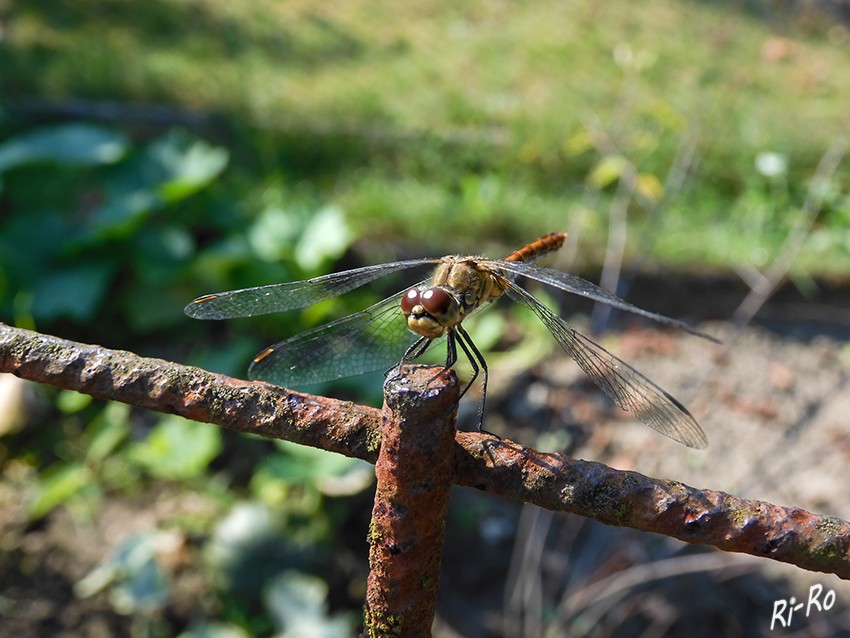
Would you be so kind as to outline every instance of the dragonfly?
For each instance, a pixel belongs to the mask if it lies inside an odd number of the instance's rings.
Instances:
[[[421,266],[436,265],[432,276],[361,311],[304,332],[266,348],[255,357],[248,370],[249,379],[264,381],[286,387],[299,387],[382,370],[389,371],[424,354],[435,342],[447,341],[446,370],[457,362],[459,349],[471,363],[472,375],[461,396],[483,372],[482,397],[479,407],[479,431],[483,421],[488,371],[486,361],[462,325],[464,319],[504,295],[533,312],[548,328],[561,347],[612,401],[657,431],[691,448],[706,448],[708,438],[686,407],[654,382],[567,323],[516,281],[526,278],[628,312],[715,342],[713,337],[681,321],[634,306],[583,278],[533,263],[562,246],[567,234],[551,233],[500,259],[461,255],[399,261],[358,268],[304,280],[204,295],[186,305],[185,314],[196,319],[232,319],[300,309],[338,296],[388,275]]]

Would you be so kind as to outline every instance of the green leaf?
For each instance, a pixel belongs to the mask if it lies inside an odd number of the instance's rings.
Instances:
[[[248,230],[247,237],[253,251],[263,260],[269,262],[274,262],[287,258],[292,252],[292,248],[297,239],[301,225],[301,221],[295,213],[278,207],[272,207],[263,210]]]
[[[194,239],[186,228],[171,226],[157,228],[144,228],[132,237],[133,253],[133,265],[139,279],[143,282],[157,286],[169,285],[178,277],[180,271],[192,257],[195,249]]]
[[[575,157],[593,148],[593,141],[590,134],[587,130],[581,130],[570,137],[565,139],[562,144],[562,150],[567,157]]]
[[[152,144],[149,150],[169,176],[159,187],[159,195],[167,202],[179,201],[205,187],[223,171],[229,160],[228,151],[222,147],[215,147],[200,139],[194,139],[180,131],[172,131],[170,134]]]
[[[52,276],[40,281],[35,290],[31,311],[36,320],[50,321],[60,317],[66,317],[82,323],[91,319],[105,294],[115,269],[114,265],[109,263],[79,265],[55,272]]]
[[[649,112],[654,119],[662,124],[671,131],[680,134],[687,128],[688,124],[687,118],[667,101],[660,99],[653,101],[650,107]]]
[[[78,597],[89,597],[111,586],[110,599],[115,609],[120,613],[126,614],[155,612],[166,604],[171,594],[168,576],[158,563],[156,556],[174,551],[183,540],[179,533],[158,530],[130,536],[118,548],[90,573],[74,585],[74,590]]]
[[[83,394],[72,390],[62,390],[57,397],[56,401],[56,405],[59,410],[65,414],[72,414],[80,411],[86,407],[91,403],[92,399],[90,395]]]
[[[650,173],[642,173],[638,175],[636,183],[636,191],[645,198],[651,201],[656,202],[660,201],[663,195],[664,188],[657,176]]]
[[[374,468],[368,463],[319,449],[284,441],[275,441],[276,445],[284,453],[266,456],[258,466],[252,479],[252,488],[259,494],[286,491],[278,488],[289,485],[302,484],[311,485],[324,494],[335,496],[348,495],[358,493],[372,483],[374,476]]]
[[[607,156],[602,158],[589,175],[587,179],[588,184],[594,188],[598,189],[602,189],[618,179],[621,175],[624,167],[623,162],[619,157],[613,156]]]
[[[177,416],[167,416],[151,432],[146,442],[135,444],[128,452],[129,459],[143,467],[154,476],[173,479],[186,479],[198,476],[219,453],[222,446],[221,435],[219,429],[208,424],[194,422]]]
[[[264,601],[267,608],[280,632],[278,638],[297,638],[305,636],[316,638],[336,638],[342,636],[351,636],[355,618],[351,614],[337,613],[329,616],[327,599],[329,588],[325,581],[315,576],[293,570],[287,570],[274,579],[265,592]]]
[[[0,231],[0,263],[5,271],[23,286],[27,284],[33,285],[42,280],[50,273],[54,272],[54,261],[74,234],[74,228],[61,213],[29,211],[10,220]]]
[[[108,200],[98,207],[93,215],[94,219],[92,226],[93,235],[101,237],[129,232],[149,213],[160,208],[162,204],[161,200],[152,189],[141,186],[135,191],[130,184],[121,184],[111,192]]]
[[[57,463],[48,468],[39,479],[38,492],[35,498],[29,505],[29,513],[32,518],[36,519],[43,516],[55,507],[65,502],[91,483],[93,479],[92,473],[86,466],[79,462],[71,463]]]
[[[271,460],[277,477],[283,479],[290,479],[300,482],[312,482],[325,476],[340,475],[356,464],[357,460],[335,453],[320,449],[281,440],[275,440],[276,446],[285,454],[266,457]]]
[[[101,413],[86,429],[86,434],[89,440],[86,456],[86,462],[93,466],[99,466],[106,457],[129,435],[131,428],[129,421],[130,406],[125,404],[109,402]]]
[[[305,271],[315,271],[326,261],[338,258],[347,250],[354,238],[353,234],[347,224],[342,209],[332,204],[319,211],[310,222],[295,248],[295,258],[298,265]]]
[[[51,163],[69,166],[88,166],[115,163],[124,156],[131,144],[122,133],[102,127],[79,123],[46,127],[20,135],[0,144],[0,173],[14,167],[37,163]]]
[[[122,298],[122,308],[132,329],[137,332],[148,332],[169,327],[183,320],[182,306],[184,299],[177,290],[168,288],[164,289],[158,286],[144,285],[138,284],[134,291],[128,291]]]
[[[107,200],[95,211],[92,232],[95,236],[110,237],[116,234],[128,234],[144,221],[147,215],[168,203],[176,202],[196,192],[210,183],[226,166],[228,159],[226,150],[212,146],[181,131],[172,131],[150,144],[140,153],[119,167],[106,185]]]
[[[129,614],[139,613],[144,614],[150,614],[157,611],[166,606],[171,594],[167,576],[152,555],[134,572],[118,582],[110,593],[110,601],[118,613]]]
[[[231,623],[203,621],[199,624],[193,626],[188,630],[180,634],[177,638],[251,638],[246,630],[239,626]]]

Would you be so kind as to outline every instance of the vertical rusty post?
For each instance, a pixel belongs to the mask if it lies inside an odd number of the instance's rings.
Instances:
[[[448,501],[456,466],[455,438],[456,414],[459,389],[457,379],[452,370],[440,375],[441,367],[403,366],[389,378],[385,384],[381,448],[376,466],[377,487],[369,536],[370,552],[370,569],[365,608],[365,635],[371,638],[390,636],[430,637],[436,602]]]

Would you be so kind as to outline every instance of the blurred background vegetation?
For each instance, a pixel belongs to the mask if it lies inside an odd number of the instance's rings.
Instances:
[[[592,3],[430,2],[426,3],[161,0],[155,2],[0,0],[0,321],[60,336],[184,362],[240,377],[262,347],[379,299],[380,286],[299,313],[219,323],[190,321],[182,306],[200,294],[305,278],[329,271],[403,258],[472,252],[498,257],[552,230],[571,233],[565,259],[578,274],[597,274],[609,250],[621,186],[630,175],[621,256],[626,268],[721,275],[764,266],[774,258],[800,215],[817,166],[830,144],[846,135],[850,100],[850,34],[847,3],[692,2],[671,0]],[[21,386],[4,379],[0,503],[11,515],[4,525],[0,594],[7,601],[50,581],[54,600],[112,610],[106,635],[342,635],[356,624],[364,588],[370,469],[359,464],[288,445],[251,440],[180,419],[141,413],[50,388]],[[813,279],[846,280],[850,267],[850,203],[846,168],[840,168],[790,275],[802,289]],[[124,539],[115,553],[34,564],[25,538],[60,527],[65,519],[81,544],[113,546],[112,532]],[[359,401],[380,402],[380,382],[349,379],[334,390]],[[127,502],[129,512],[160,511],[144,525],[131,513],[110,533],[97,521]],[[95,635],[81,619],[78,635]],[[188,585],[186,573],[204,574]]]

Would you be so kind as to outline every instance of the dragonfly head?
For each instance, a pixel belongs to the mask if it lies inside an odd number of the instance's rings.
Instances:
[[[401,302],[401,309],[407,319],[408,327],[414,332],[430,339],[435,339],[441,337],[447,329],[458,323],[460,319],[460,305],[456,298],[448,291],[440,287],[434,287],[424,291],[414,288],[407,291]]]

